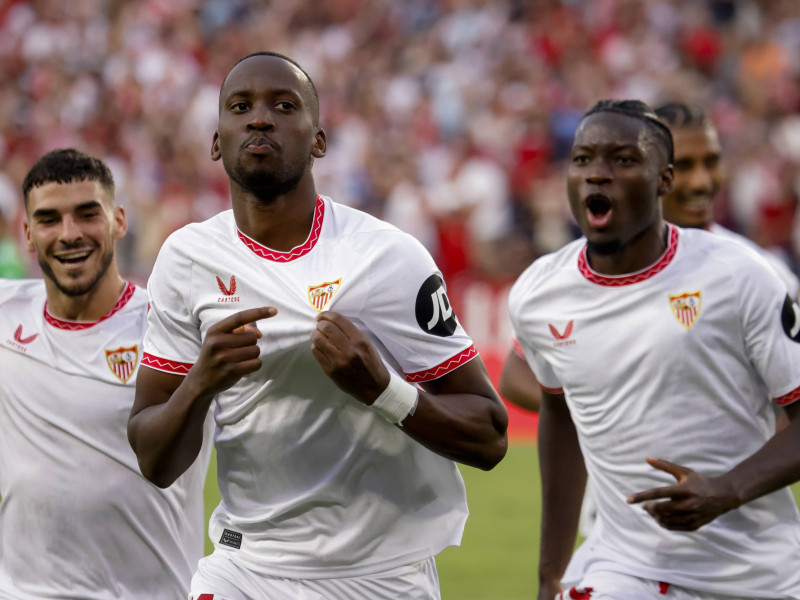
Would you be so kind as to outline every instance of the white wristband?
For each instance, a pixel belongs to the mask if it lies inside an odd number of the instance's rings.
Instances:
[[[413,414],[418,401],[418,389],[413,385],[407,382],[394,373],[390,373],[390,381],[387,387],[375,401],[371,406],[379,414],[392,424],[400,424],[409,414]]]

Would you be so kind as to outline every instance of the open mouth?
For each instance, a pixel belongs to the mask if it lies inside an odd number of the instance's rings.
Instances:
[[[587,213],[589,224],[594,228],[601,228],[607,226],[610,220],[612,212],[612,204],[609,198],[601,194],[592,194],[586,198],[585,202],[587,209]]]
[[[92,251],[90,250],[85,250],[60,254],[54,257],[59,263],[66,265],[75,265],[82,264],[91,255]]]

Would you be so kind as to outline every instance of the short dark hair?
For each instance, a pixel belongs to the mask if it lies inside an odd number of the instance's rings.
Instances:
[[[320,110],[319,105],[319,95],[316,87],[310,75],[293,59],[285,55],[276,52],[268,51],[259,51],[247,55],[237,61],[227,73],[220,86],[220,104],[221,102],[221,95],[228,76],[233,69],[242,62],[250,58],[258,56],[266,56],[278,58],[284,60],[294,66],[302,72],[310,86],[312,93],[313,103],[311,108],[316,121],[318,122]]]
[[[655,110],[656,115],[672,129],[677,129],[691,127],[700,127],[713,126],[711,120],[703,110],[697,107],[677,102],[671,102],[662,105]]]
[[[65,184],[82,181],[97,181],[114,197],[114,183],[111,171],[103,161],[73,148],[53,150],[41,157],[31,168],[25,177],[22,186],[23,195],[26,208],[31,190],[49,183]]]
[[[594,114],[605,112],[609,112],[621,114],[638,119],[644,123],[658,143],[662,146],[669,164],[674,163],[674,148],[673,137],[668,127],[659,118],[649,105],[639,100],[601,100],[582,116],[582,120]]]

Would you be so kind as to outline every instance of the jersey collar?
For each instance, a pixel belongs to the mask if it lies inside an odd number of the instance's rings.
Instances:
[[[237,234],[240,240],[256,255],[267,260],[283,263],[292,261],[305,255],[311,251],[319,239],[324,217],[325,209],[325,203],[319,195],[316,202],[311,230],[308,237],[304,243],[286,252],[282,252],[271,249],[259,243],[247,236],[237,229]]]
[[[110,311],[96,321],[90,322],[83,322],[64,320],[56,317],[50,314],[47,308],[47,302],[45,302],[44,311],[44,317],[47,323],[59,329],[73,331],[78,331],[87,329],[111,317],[125,306],[132,297],[136,289],[134,284],[127,282],[122,294]]]
[[[671,224],[668,224],[669,231],[668,240],[668,245],[665,251],[657,261],[645,269],[634,273],[613,276],[603,275],[592,270],[588,263],[586,244],[581,251],[578,258],[578,268],[580,272],[586,279],[595,284],[612,287],[618,287],[625,286],[640,282],[650,278],[664,270],[670,263],[677,252],[679,237],[678,229]]]

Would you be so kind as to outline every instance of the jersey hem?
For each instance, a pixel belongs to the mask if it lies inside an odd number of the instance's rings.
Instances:
[[[405,373],[406,382],[415,383],[425,382],[437,379],[447,374],[478,356],[478,352],[473,345],[472,345],[457,354],[447,359],[438,365],[426,370],[412,373]]]
[[[631,569],[615,563],[599,561],[594,563],[584,572],[584,577],[592,573],[605,571],[627,575],[655,582],[663,582],[668,584],[686,588],[693,591],[724,595],[729,595],[736,598],[742,597],[745,593],[748,598],[769,599],[775,600],[781,598],[790,597],[797,592],[790,591],[767,592],[739,587],[735,589],[722,586],[710,586],[701,581],[683,577],[673,572],[665,572],[653,569]]]
[[[183,363],[166,359],[144,352],[140,364],[151,368],[157,370],[171,374],[186,375],[193,365],[193,363]]]

